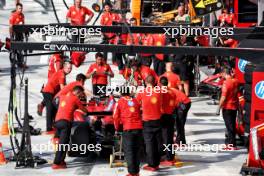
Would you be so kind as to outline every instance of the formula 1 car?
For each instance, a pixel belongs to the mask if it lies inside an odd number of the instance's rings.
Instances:
[[[112,115],[114,106],[116,101],[114,95],[108,96],[92,97],[86,105],[88,111],[88,115],[80,110],[76,110],[74,114],[74,120],[71,132],[70,143],[79,145],[84,144],[88,145],[91,144],[95,145],[100,143],[101,148],[100,152],[100,156],[104,157],[108,157],[112,152],[112,148],[114,144],[114,136],[115,132]],[[73,157],[78,156],[87,156],[92,152],[88,150],[85,154],[81,154],[80,151],[75,151],[69,150],[68,155]]]

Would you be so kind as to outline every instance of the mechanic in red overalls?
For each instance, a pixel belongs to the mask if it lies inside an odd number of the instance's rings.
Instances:
[[[128,62],[126,58],[126,54],[124,53],[113,53],[113,55],[112,56],[116,63],[115,63],[118,67],[119,71],[123,70],[124,68],[125,67],[124,62],[126,63]],[[117,33],[115,38],[114,39],[113,44],[116,45],[126,45],[127,41],[127,38],[128,34],[126,33],[124,33],[120,32],[122,33]],[[121,17],[120,22],[123,26],[125,22],[127,25],[127,20],[123,18],[122,19]]]
[[[54,96],[66,85],[66,75],[70,73],[72,69],[72,67],[71,63],[67,62],[64,62],[63,67],[62,69],[57,72],[51,77],[49,78],[47,83],[42,90],[42,92],[44,100],[46,107],[46,111],[47,125],[46,123],[47,133],[52,132],[52,128],[54,119],[56,114],[56,109],[54,108],[53,101]]]
[[[48,77],[48,79],[52,77],[53,74],[62,69],[63,62],[63,58],[62,54],[53,54],[49,59]],[[40,116],[42,116],[42,113],[45,106],[45,104],[44,99],[39,105],[38,103],[37,110],[37,114]]]
[[[144,34],[146,33],[140,35],[140,37],[139,44],[143,46],[153,46],[154,44],[154,39],[152,34]],[[152,58],[153,54],[149,53],[140,53],[139,56],[139,60],[141,64],[146,66],[149,67],[151,66],[152,62]]]
[[[90,10],[82,5],[82,0],[74,0],[74,5],[70,7],[67,13],[66,17],[69,22],[70,20],[71,25],[76,26],[80,26],[88,24],[92,19],[94,15],[94,13]],[[77,34],[79,35],[72,35],[72,42],[77,43],[83,43],[85,35],[81,34]]]
[[[90,66],[86,74],[86,76],[88,79],[92,78],[93,92],[94,95],[105,95],[106,93],[106,87],[108,83],[108,76],[110,77],[114,77],[114,73],[113,73],[111,68],[110,65],[106,64],[104,61],[104,55],[101,53],[96,53],[95,58],[96,56],[96,63],[90,65]]]
[[[18,32],[16,33],[13,32],[13,26],[16,25],[24,25],[25,23],[25,18],[23,12],[23,5],[21,3],[17,3],[16,6],[16,10],[13,12],[12,13],[9,19],[9,27],[10,39],[14,39],[16,41],[23,41],[24,38],[23,33]],[[18,61],[17,66],[21,68],[26,69],[28,68],[28,66],[24,64],[24,60],[22,55],[18,51],[18,55],[17,57]]]
[[[102,15],[101,16],[100,24],[103,26],[112,26],[114,22],[120,22],[121,18],[119,14],[112,12],[112,4],[107,2],[104,5],[104,11]],[[115,33],[104,33],[104,36],[107,41],[109,41],[106,43],[110,43],[113,44],[114,40],[115,36],[116,37]]]
[[[191,106],[191,101],[190,99],[186,94],[179,90],[174,88],[171,88],[171,89],[174,93],[176,98],[175,101],[175,109],[174,113],[176,116],[176,129],[177,133],[176,138],[176,144],[186,144],[185,129],[185,125],[187,118],[188,112]]]
[[[175,74],[172,70],[173,64],[172,62],[167,62],[166,65],[166,72],[160,76],[160,78],[162,77],[166,77],[168,80],[168,87],[170,88],[174,88],[178,89],[182,91],[183,88],[182,87],[181,81],[179,75]]]
[[[150,75],[146,78],[145,82],[146,86],[144,90],[139,92],[138,93],[136,97],[142,108],[143,122],[143,133],[146,150],[147,165],[143,166],[144,171],[145,170],[152,171],[156,171],[159,169],[160,159],[162,152],[162,140],[161,119],[163,103],[161,90],[157,90],[155,86],[155,78]]]
[[[131,35],[129,34],[128,33],[126,45],[139,45],[140,41],[141,34],[139,33],[132,33]],[[137,19],[135,18],[130,18],[129,23],[130,21],[130,26],[137,26]],[[133,37],[133,42],[132,40]]]
[[[130,46],[131,45],[140,45],[141,35],[140,33],[131,33],[133,34],[128,34],[127,36],[127,40],[126,45]],[[137,19],[135,18],[130,18],[129,23],[130,21],[130,26],[137,26]],[[130,54],[129,56],[128,54],[128,59],[131,60],[135,60],[139,63],[138,57],[136,57],[136,54]]]
[[[165,60],[166,55],[162,54],[155,54],[153,61],[154,67],[154,69],[158,76],[162,75],[165,71]],[[167,42],[166,35],[164,34],[153,34],[154,44],[154,46],[166,46]]]
[[[165,77],[161,77],[159,81],[160,83],[161,88],[164,90],[166,90],[166,92],[162,93],[162,97],[164,104],[163,102],[161,121],[162,130],[162,134],[163,144],[169,145],[175,143],[173,142],[174,134],[174,130],[175,118],[173,117],[173,113],[175,109],[175,102],[176,96],[172,90],[168,87],[168,79]],[[166,151],[166,148],[162,149],[165,153],[165,160],[160,163],[161,165],[168,166],[173,166],[174,164],[174,154],[170,151]]]
[[[120,22],[121,18],[119,14],[112,12],[112,4],[110,2],[106,2],[104,5],[104,11],[102,15],[101,16],[100,24],[103,26],[111,26],[114,24],[112,23],[116,23]],[[105,44],[114,44],[115,38],[116,38],[116,34],[114,33],[103,33],[104,40],[103,38],[104,45]],[[115,56],[114,58],[113,56],[112,61],[113,64],[116,63]],[[107,59],[107,52],[104,52],[104,55],[106,61]]]
[[[62,69],[63,63],[63,55],[61,54],[54,54],[50,57],[49,61],[48,76],[48,78],[52,77],[52,75],[61,69]]]
[[[59,135],[59,141],[58,148],[56,152],[54,161],[52,167],[52,169],[64,169],[67,167],[65,161],[64,161],[66,156],[67,150],[68,147],[62,146],[69,144],[71,128],[72,123],[75,110],[79,109],[83,111],[83,112],[87,112],[87,108],[83,106],[81,101],[80,100],[81,95],[83,94],[84,90],[82,86],[75,86],[71,92],[70,92],[66,95],[62,96],[60,102],[57,114],[55,120],[55,125],[57,132]]]
[[[225,80],[222,87],[221,97],[219,103],[219,107],[217,113],[218,114],[219,114],[221,108],[222,110],[223,117],[227,131],[227,137],[225,141],[228,150],[232,150],[236,149],[236,142],[235,138],[236,134],[235,130],[236,124],[236,117],[239,104],[238,95],[238,87],[239,85],[237,80],[232,77],[231,69],[227,68],[223,68],[222,76],[226,79]]]
[[[25,18],[23,12],[23,5],[21,3],[17,3],[16,5],[16,9],[11,15],[9,19],[9,27],[10,37],[12,37],[14,35],[13,30],[13,25],[21,25],[25,24]]]
[[[128,173],[130,173],[126,176],[139,176],[140,167],[140,151],[142,144],[143,146],[143,141],[142,137],[143,135],[142,131],[143,127],[143,123],[141,117],[140,109],[140,105],[136,98],[131,97],[131,92],[130,87],[123,86],[121,90],[121,94],[122,96],[118,101],[115,106],[113,115],[114,123],[115,128],[117,132],[123,129],[122,138],[123,136],[123,145],[125,157],[128,167]]]

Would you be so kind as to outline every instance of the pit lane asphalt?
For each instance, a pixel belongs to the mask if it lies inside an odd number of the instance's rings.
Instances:
[[[246,158],[246,149],[242,149],[237,151],[221,152],[217,153],[213,152],[202,152],[180,151],[176,153],[183,164],[182,167],[161,168],[161,171],[154,173],[141,170],[141,175],[146,176],[156,175],[159,176],[185,175],[192,176],[238,176],[241,167]],[[225,128],[222,116],[214,116],[216,105],[207,105],[212,101],[205,97],[192,98],[193,101],[186,125],[186,133],[187,143],[204,144],[223,144]],[[108,161],[100,159],[92,160],[88,158],[73,158],[65,157],[69,168],[65,170],[57,171],[52,170],[49,163],[34,169],[15,169],[15,162],[9,162],[8,164],[0,166],[0,175],[6,176],[21,175],[19,176],[38,175],[49,176],[70,175],[111,176],[117,176],[126,175],[127,172],[125,168],[109,168]],[[36,106],[42,99],[40,92],[41,85],[46,82],[47,72],[48,67],[46,63],[48,57],[44,56],[40,57],[28,57],[28,62],[29,68],[24,75],[29,78],[29,112],[34,118],[33,127],[45,129],[45,116],[39,117],[36,113]],[[10,86],[10,67],[8,53],[0,53],[0,68],[3,72],[0,72],[0,125],[6,112],[7,112]],[[52,11],[46,11],[38,4],[32,0],[22,0],[27,24],[36,24],[56,22],[54,15]],[[14,2],[8,2],[4,10],[0,10],[0,39],[4,40],[8,33],[8,20],[10,13],[14,8]],[[67,79],[67,82],[72,81],[79,72],[86,73],[90,63],[94,61],[94,53],[90,53],[87,57],[85,64],[78,69],[74,67],[72,72]],[[6,157],[11,156],[9,136],[0,136],[0,142],[2,142]],[[66,13],[66,9],[60,0],[55,0],[55,4],[58,11],[58,15],[63,22]],[[51,136],[40,135],[42,136],[32,136],[32,144],[47,144]],[[112,85],[117,85],[124,81],[120,75],[118,75],[117,67],[110,65],[116,74],[112,81]],[[38,155],[46,159],[50,162],[54,159],[54,152],[46,152],[41,155],[34,149],[34,155]],[[84,5],[90,6],[94,0],[84,0]],[[21,90],[21,99],[22,103],[21,108],[23,111],[23,97],[24,89]],[[17,98],[19,98],[19,76],[17,76],[17,85],[18,91]],[[89,79],[86,83],[86,87],[91,89],[91,84]]]

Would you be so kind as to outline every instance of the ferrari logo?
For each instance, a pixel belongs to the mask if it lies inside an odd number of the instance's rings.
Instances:
[[[171,100],[170,99],[169,106],[174,106],[174,102],[175,101]]]

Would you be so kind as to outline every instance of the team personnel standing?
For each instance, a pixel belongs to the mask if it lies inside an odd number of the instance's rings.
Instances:
[[[82,104],[80,100],[81,95],[82,95],[84,90],[83,87],[79,86],[75,86],[72,91],[68,93],[68,94],[61,97],[61,100],[59,105],[58,112],[55,119],[55,125],[57,132],[59,135],[59,143],[58,148],[55,155],[54,163],[52,166],[53,169],[62,169],[66,168],[65,158],[68,146],[63,146],[69,144],[70,137],[71,125],[72,124],[74,111],[77,109],[79,109],[85,112],[87,112],[87,110]]]
[[[54,54],[49,58],[49,62],[48,66],[49,64],[48,73],[48,79],[52,77],[52,75],[62,69],[63,63],[63,58],[62,54]],[[37,114],[41,116],[42,116],[42,113],[45,106],[45,104],[44,99],[39,105],[38,103],[37,110]]]
[[[153,59],[154,69],[158,76],[162,75],[165,71],[165,63],[166,55],[162,54],[155,54],[155,57]],[[166,46],[167,43],[166,36],[165,34],[153,34],[154,44],[154,46]]]
[[[183,92],[177,89],[173,88],[170,89],[174,92],[176,98],[175,101],[175,106],[176,108],[174,113],[176,114],[176,129],[177,133],[176,138],[176,144],[186,144],[185,129],[185,125],[187,118],[188,112],[191,106],[191,102],[190,98],[186,96]]]
[[[192,70],[193,72],[193,61],[192,56],[185,54],[187,55],[176,55],[176,56],[174,59],[175,66],[174,64],[175,73],[179,74],[180,78],[182,82],[184,94],[185,93],[188,97],[190,93],[190,85],[193,75]],[[181,36],[178,41],[177,39],[176,41],[176,47],[181,46],[192,46],[194,45],[193,40],[185,35]]]
[[[143,46],[153,46],[154,44],[154,39],[152,35],[153,34],[146,34],[144,33],[140,35],[140,37],[139,44]],[[143,65],[150,67],[152,63],[152,58],[153,54],[149,53],[140,53],[139,55],[140,63]]]
[[[166,65],[166,72],[160,76],[160,78],[162,77],[166,77],[168,80],[168,87],[170,88],[174,88],[178,89],[182,91],[182,87],[181,82],[179,75],[175,74],[172,70],[173,65],[172,62],[167,62]]]
[[[72,69],[72,67],[71,63],[67,62],[64,62],[63,67],[62,69],[57,72],[50,78],[49,78],[47,83],[42,90],[42,92],[44,100],[46,107],[46,111],[47,125],[46,123],[47,132],[51,132],[56,110],[55,109],[52,102],[54,97],[66,84],[66,75],[70,73]]]
[[[49,59],[48,77],[48,78],[52,77],[52,75],[62,69],[63,63],[63,55],[61,54],[53,54]]]
[[[130,33],[127,37],[127,41],[126,45],[139,45],[141,36],[140,33],[132,33],[130,36]],[[130,22],[130,26],[137,26],[137,20],[136,18],[132,18],[128,21]]]
[[[92,11],[87,8],[83,6],[82,5],[82,0],[74,0],[74,5],[70,7],[66,16],[67,20],[70,21],[71,25],[75,26],[79,26],[88,24],[91,20],[93,18],[94,14]],[[76,43],[82,43],[84,42],[84,38],[85,36],[79,34],[77,35],[72,35],[72,41]]]
[[[130,46],[131,45],[140,45],[141,35],[140,33],[133,33],[128,35],[127,34],[127,38],[126,45]],[[135,18],[130,18],[129,23],[130,21],[130,26],[137,26],[137,19]],[[136,54],[131,54],[127,57],[133,58],[133,60],[136,60]],[[137,59],[138,63],[140,60]]]
[[[155,78],[151,75],[147,77],[145,81],[146,85],[144,91],[139,92],[136,97],[142,108],[143,124],[143,133],[146,150],[147,165],[144,166],[143,169],[151,171],[156,171],[159,169],[160,159],[162,148],[162,136],[161,125],[162,103],[162,94],[160,88],[159,90],[155,90],[156,87],[154,87],[155,83]]]
[[[19,40],[19,41],[23,40],[23,36],[18,35],[18,36],[14,36],[14,35],[13,30],[13,26],[16,25],[21,25],[25,24],[25,18],[23,12],[23,5],[21,3],[17,3],[16,5],[16,9],[11,15],[9,19],[9,27],[10,37],[13,37],[11,36],[17,37],[19,38],[15,38],[15,40]]]
[[[222,112],[225,123],[225,124],[227,131],[227,137],[224,144],[229,145],[227,149],[235,149],[236,145],[235,137],[236,135],[235,130],[236,118],[238,107],[239,102],[238,97],[238,81],[231,76],[231,69],[227,68],[225,68],[222,73],[222,75],[225,79],[224,83],[223,83],[221,96],[219,104],[219,109],[217,113],[219,114],[220,109],[222,108]]]
[[[101,16],[100,24],[103,26],[111,26],[116,22],[120,22],[121,18],[119,14],[115,13],[112,12],[112,4],[110,2],[106,2],[104,5],[104,11],[102,15]],[[116,38],[116,34],[114,33],[104,33],[103,36],[105,45],[106,44],[114,44],[115,38]],[[116,62],[116,58],[114,56],[112,59],[112,63],[114,63]],[[104,52],[104,56],[107,61],[107,52]]]
[[[16,41],[23,41],[24,38],[23,33],[18,32],[14,33],[13,28],[14,25],[24,25],[25,23],[25,18],[23,12],[23,5],[21,3],[17,3],[16,5],[16,9],[11,15],[9,19],[9,28],[10,38],[15,40]],[[18,64],[17,62],[18,67],[26,69],[27,67],[28,66],[24,64],[24,62],[22,54],[19,51],[17,54]]]
[[[128,62],[126,58],[126,54],[125,53],[121,53],[115,52],[114,54],[113,52],[112,58],[116,60],[115,61],[118,67],[119,71],[122,71],[124,68],[125,67],[124,62],[126,63]],[[126,45],[127,41],[127,38],[128,34],[120,32],[121,33],[118,33],[114,40],[114,45]],[[120,21],[123,23],[127,23],[126,21],[122,20]]]
[[[106,64],[104,60],[104,57],[102,53],[96,53],[95,58],[96,56],[96,63],[90,65],[90,66],[86,74],[86,76],[88,79],[92,78],[93,92],[94,95],[106,94],[106,87],[108,83],[108,76],[113,77],[114,77],[114,75],[111,69],[110,65]]]
[[[168,79],[165,77],[161,77],[159,83],[160,81],[160,87],[167,91],[162,94],[163,102],[165,103],[163,103],[161,120],[162,130],[162,134],[163,144],[170,145],[168,144],[173,144],[174,130],[175,118],[174,120],[173,114],[175,107],[175,100],[176,96],[173,91],[169,88],[168,87]],[[162,165],[168,166],[172,166],[174,163],[174,156],[171,151],[167,151],[164,148],[163,152],[165,150],[165,160],[160,163]]]
[[[122,96],[118,101],[115,107],[113,116],[114,122],[114,124],[116,131],[120,131],[122,125],[123,127],[123,131],[122,135],[123,139],[123,145],[125,157],[128,167],[128,173],[130,173],[126,176],[139,176],[140,167],[139,169],[140,161],[140,150],[143,143],[143,141],[142,136],[143,136],[142,132],[143,126],[140,111],[140,105],[136,99],[131,97],[130,87],[127,87],[123,86],[121,94]]]
[[[116,22],[120,22],[121,18],[119,14],[115,13],[112,12],[112,4],[107,2],[107,3],[104,4],[104,11],[102,15],[101,16],[100,24],[103,26],[111,26]],[[104,37],[107,42],[108,43],[109,43],[113,44],[114,40],[114,39],[116,36],[116,34],[114,33],[103,33]]]

